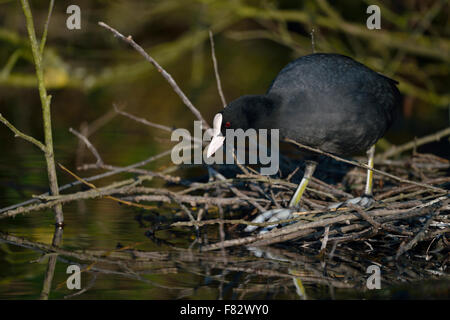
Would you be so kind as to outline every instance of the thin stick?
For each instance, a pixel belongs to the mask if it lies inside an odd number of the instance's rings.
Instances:
[[[191,111],[202,123],[206,129],[210,128],[209,124],[205,121],[203,117],[199,111],[192,103],[183,92],[169,73],[164,69],[139,45],[133,40],[131,35],[126,37],[119,32],[115,29],[103,22],[98,22],[99,25],[110,31],[117,37],[134,48],[139,53],[149,62],[156,68],[167,81],[175,92],[181,99],[183,102]]]
[[[84,293],[93,287],[97,278],[97,274],[94,274],[92,278],[86,286],[82,289],[81,290],[69,295],[64,296],[64,299],[70,299],[76,296],[78,296]]]
[[[33,144],[43,151],[45,154],[47,151],[46,146],[36,139],[30,136],[23,133],[16,128],[5,118],[0,113],[0,121],[4,124],[13,132],[15,137],[21,138]]]
[[[395,146],[375,158],[375,160],[383,160],[406,151],[417,147],[430,142],[438,141],[442,138],[446,136],[450,135],[450,127],[449,127],[437,132],[409,142],[399,146]]]
[[[148,121],[148,120],[144,118],[138,117],[127,112],[121,110],[114,104],[113,104],[115,112],[131,119],[135,121],[151,127],[157,128],[165,131],[170,133],[174,131],[175,129],[167,126]],[[203,140],[197,138],[190,135],[184,135],[183,133],[183,136],[190,140],[197,142],[195,143],[203,144]]]
[[[320,251],[322,251],[326,249],[327,244],[329,236],[330,226],[326,226],[324,232],[324,236],[322,242]]]
[[[287,177],[286,180],[288,182],[290,182],[291,178],[296,174],[299,169],[298,165]]]
[[[384,203],[388,197],[399,193],[404,193],[412,189],[417,188],[417,186],[413,185],[406,186],[402,185],[398,187],[396,187],[386,192],[379,194],[373,198],[377,200],[383,200]],[[448,182],[450,182],[450,177],[441,177],[439,178],[426,180],[425,182],[429,184],[440,184]]]
[[[143,118],[137,117],[127,112],[123,111],[118,108],[116,104],[113,104],[113,105],[115,112],[131,119],[135,121],[143,124],[148,126],[163,130],[168,132],[172,132],[174,130],[173,129],[167,126],[151,122]]]
[[[134,179],[129,179],[114,183],[105,187],[89,190],[88,191],[72,193],[67,195],[49,196],[44,197],[40,196],[35,196],[35,200],[39,203],[26,206],[24,205],[14,209],[5,212],[0,215],[0,219],[8,217],[12,217],[17,215],[27,213],[31,211],[38,211],[42,209],[50,208],[58,204],[62,204],[76,200],[87,199],[93,199],[116,193],[120,193],[120,191],[124,189],[116,189],[128,185],[129,187],[135,185],[139,182],[146,180],[149,180],[154,177],[148,176],[140,176],[137,181]],[[42,203],[41,201],[42,199],[47,200],[49,201]],[[82,183],[80,180],[76,182]]]
[[[40,48],[40,54],[42,57],[47,37],[48,29],[49,24],[51,16],[53,11],[54,5],[54,0],[50,0],[50,1],[47,18],[45,24],[43,34],[41,39]]]
[[[148,206],[130,202],[108,195],[104,197],[126,205],[133,206],[141,208],[150,210],[158,208],[155,206]],[[96,186],[94,184],[90,183],[79,177],[61,164],[59,162],[58,164],[61,169],[62,169],[68,173],[77,180],[90,187],[95,190],[98,190]]]
[[[357,212],[358,212],[361,217],[372,225],[375,229],[379,229],[380,228],[380,224],[373,219],[369,214],[360,207],[356,205],[350,203],[346,204],[346,205]]]
[[[180,207],[188,216],[191,221],[192,222],[196,222],[196,220],[189,209],[180,201],[171,193],[168,194],[168,195],[173,201],[177,203]],[[198,225],[194,225],[196,230],[198,231],[199,230],[199,226]]]
[[[245,199],[261,212],[265,212],[264,208],[255,201],[249,197],[244,194],[235,187],[231,186],[233,185],[226,184],[234,194]],[[214,176],[219,180],[223,181],[227,179],[222,175],[214,170],[215,169],[210,168],[211,171],[214,172]]]
[[[244,206],[249,203],[247,200],[239,197],[226,198],[220,197],[198,196],[184,195],[180,195],[171,193],[167,190],[157,190],[161,192],[165,191],[166,194],[160,194],[156,191],[154,192],[158,194],[144,195],[140,195],[125,197],[121,199],[126,200],[132,200],[136,202],[144,201],[155,202],[164,202],[168,203],[172,202],[171,198],[175,197],[179,201],[191,205],[199,205],[203,204],[208,205],[230,205],[230,206],[238,204]],[[124,193],[137,192],[143,188],[135,188],[136,190],[131,189],[123,190],[124,191],[118,190],[114,191],[115,194]],[[270,201],[265,199],[255,199],[253,200],[263,203],[270,203]],[[60,195],[58,199],[62,199]],[[202,220],[197,219],[198,222]],[[168,196],[172,195],[173,197]]]
[[[286,141],[294,144],[300,147],[329,157],[338,161],[350,164],[359,167],[370,170],[376,173],[404,183],[417,185],[434,191],[443,192],[447,193],[449,191],[444,189],[436,187],[423,183],[413,181],[401,178],[383,171],[377,169],[371,168],[367,165],[363,163],[358,162],[345,159],[312,147],[307,146],[290,139],[286,139]]]
[[[219,73],[218,69],[218,65],[215,53],[215,46],[213,36],[213,34],[211,30],[209,30],[209,36],[211,47],[211,54],[214,68],[215,76],[217,84],[217,88],[222,102],[224,109],[227,105],[226,100],[224,96]]]
[[[438,209],[433,212],[419,232],[416,235],[413,239],[406,244],[400,246],[397,251],[395,258],[397,259],[403,254],[411,249],[417,242],[421,241],[422,238],[424,238],[425,234],[434,218],[439,214],[441,210]]]
[[[88,137],[94,133],[114,118],[117,114],[114,110],[109,111],[92,122],[88,124],[88,130],[85,136]]]
[[[90,150],[97,160],[96,165],[99,166],[103,165],[104,163],[101,157],[96,149],[88,139],[83,135],[77,131],[72,128],[69,128],[69,132],[70,132],[75,135],[84,142],[89,150]]]
[[[314,35],[315,31],[313,27],[310,33],[311,37],[311,39],[312,53],[315,53],[316,52],[315,45],[315,40]]]
[[[93,181],[108,177],[119,173],[126,172],[129,170],[139,167],[141,167],[151,162],[161,158],[167,155],[171,154],[172,150],[167,150],[161,153],[150,157],[144,160],[125,167],[120,167],[116,169],[100,174],[83,179],[86,181]],[[41,201],[37,198],[33,199],[30,199],[23,202],[0,209],[0,214],[6,212],[16,209],[23,206],[33,204]],[[75,181],[62,186],[59,188],[59,192],[70,188],[74,186],[82,184],[83,183],[79,181]],[[48,196],[49,194],[48,192],[40,195],[38,197]]]

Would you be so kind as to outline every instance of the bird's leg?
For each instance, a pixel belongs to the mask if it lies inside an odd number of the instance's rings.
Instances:
[[[373,169],[374,165],[374,163],[375,145],[374,145],[367,151],[368,157],[368,167],[371,168],[367,170],[366,184],[365,189],[365,196],[372,197],[373,195],[373,172],[371,169]]]
[[[358,205],[365,208],[369,207],[374,203],[373,196],[373,170],[374,164],[375,144],[367,151],[368,159],[368,166],[366,180],[365,191],[363,196],[351,199],[344,202],[333,204],[327,208],[336,208],[344,206],[347,204],[351,204]]]
[[[298,205],[305,190],[316,168],[317,163],[309,160],[306,164],[305,172],[303,177],[294,194],[289,203],[289,208],[277,209],[269,210],[258,215],[252,222],[256,223],[269,222],[276,222],[282,220],[289,219],[292,217],[292,213]],[[248,225],[245,229],[246,232],[251,232],[257,229],[259,227],[255,226]],[[260,233],[266,232],[272,229],[278,225],[276,224],[263,228]]]
[[[289,203],[289,208],[293,208],[297,207],[306,188],[316,168],[317,164],[317,163],[312,161],[308,161],[306,164],[305,172],[303,177],[294,194]]]

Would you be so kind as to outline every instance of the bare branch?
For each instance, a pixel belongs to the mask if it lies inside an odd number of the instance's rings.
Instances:
[[[142,161],[129,165],[125,167],[118,167],[117,169],[86,178],[83,179],[86,181],[94,181],[111,176],[115,175],[119,173],[126,172],[131,169],[141,167],[151,162],[161,158],[170,154],[171,154],[172,150],[170,149],[150,157]],[[0,209],[0,214],[2,213],[10,211],[19,208],[19,209],[24,206],[40,202],[40,200],[35,198],[36,199],[30,199],[26,201],[13,205]],[[59,191],[65,190],[77,185],[79,185],[82,183],[79,181],[75,181],[70,183],[69,183],[60,187]],[[45,196],[49,196],[49,192],[39,195],[39,197]],[[39,205],[36,205],[39,209]],[[0,220],[2,216],[0,215]]]
[[[103,22],[98,22],[99,25],[110,31],[117,37],[127,43],[131,46],[137,51],[149,62],[156,68],[167,81],[175,92],[181,99],[183,102],[191,111],[202,123],[206,129],[210,128],[209,124],[205,120],[199,111],[192,103],[183,92],[169,73],[164,69],[139,45],[133,40],[131,36],[126,37],[119,32],[115,29]]]
[[[151,122],[144,118],[138,117],[131,114],[127,112],[121,110],[114,104],[113,104],[115,112],[131,119],[135,121],[151,127],[157,128],[168,132],[173,132],[175,129],[167,126]],[[185,135],[183,132],[183,136],[190,140],[191,140],[199,144],[200,146],[203,145],[203,140],[197,138],[192,136],[193,135]]]
[[[441,210],[439,208],[438,210],[434,210],[430,216],[425,223],[421,230],[417,233],[413,239],[406,244],[401,245],[398,249],[395,257],[397,259],[403,254],[413,248],[420,240],[424,238],[425,234],[434,218],[439,214]],[[448,204],[448,199],[447,202]]]
[[[47,150],[44,144],[32,137],[23,133],[16,128],[5,118],[0,113],[0,121],[4,124],[13,132],[15,137],[18,137],[23,139],[33,144],[43,151],[45,153],[47,153]]]
[[[314,37],[315,31],[313,27],[310,33],[311,37],[311,39],[312,53],[315,53],[316,52],[315,43],[315,35]]]
[[[214,69],[217,85],[218,90],[224,109],[227,105],[226,100],[223,91],[221,83],[221,81],[218,69],[218,65],[215,53],[215,46],[213,36],[213,34],[211,30],[209,30],[209,36],[211,47],[211,53]]]
[[[168,132],[172,132],[174,130],[173,129],[167,126],[151,122],[143,118],[138,117],[131,114],[127,112],[123,111],[118,108],[116,104],[113,104],[113,105],[115,112],[131,119],[137,122],[139,122],[145,125],[163,130]]]
[[[395,146],[383,153],[377,156],[375,160],[383,160],[406,151],[417,147],[430,142],[438,141],[444,137],[450,135],[450,126],[440,131],[409,142],[399,146]]]
[[[42,57],[47,37],[48,29],[49,24],[51,16],[53,11],[54,5],[55,0],[50,0],[50,1],[47,18],[45,22],[44,30],[40,44],[40,54]]]
[[[290,139],[286,139],[286,141],[296,145],[300,147],[320,154],[325,155],[335,160],[353,165],[362,168],[367,169],[379,174],[404,183],[412,184],[423,187],[427,189],[439,192],[443,192],[448,193],[448,190],[436,187],[423,183],[413,181],[401,178],[383,171],[377,169],[371,168],[367,165],[363,163],[358,162],[345,159],[312,147],[307,146]]]
[[[83,135],[77,131],[72,128],[70,128],[69,131],[70,132],[75,135],[84,142],[89,150],[90,150],[97,160],[96,164],[99,166],[103,165],[104,163],[100,155],[96,149],[88,139]]]

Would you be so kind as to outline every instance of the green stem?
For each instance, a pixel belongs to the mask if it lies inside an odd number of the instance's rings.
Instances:
[[[47,19],[45,23],[44,29],[40,45],[40,55],[43,56],[43,52],[44,50],[47,37],[48,28],[54,5],[54,0],[50,0]]]
[[[45,154],[47,165],[47,169],[51,193],[54,195],[58,195],[59,191],[55,166],[53,147],[50,106],[51,96],[47,95],[47,93],[44,82],[44,77],[42,61],[42,53],[43,49],[40,48],[37,40],[34,25],[33,18],[29,4],[27,0],[21,0],[22,8],[26,19],[26,23],[29,39],[31,46],[35,67],[39,93],[41,102],[43,117],[45,141],[45,146],[46,150]],[[58,225],[62,225],[64,220],[61,204],[54,207],[56,224]],[[46,23],[47,25],[51,14],[49,15]]]

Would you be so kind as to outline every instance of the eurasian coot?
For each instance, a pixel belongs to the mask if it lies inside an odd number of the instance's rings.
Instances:
[[[225,129],[279,129],[280,139],[289,139],[336,155],[345,156],[368,150],[369,166],[373,167],[374,145],[386,132],[392,123],[396,109],[400,103],[400,93],[396,86],[397,82],[372,70],[349,57],[337,54],[318,53],[301,57],[287,65],[276,77],[265,95],[251,95],[243,96],[232,102],[215,117],[215,134],[208,149],[208,155],[212,154],[223,144]],[[288,218],[293,209],[297,206],[316,167],[316,162],[308,160],[303,178],[290,202],[288,209],[269,210],[256,218],[254,222],[273,221]],[[353,203],[367,204],[372,195],[372,171],[368,170],[365,192],[365,197],[357,198]],[[252,231],[257,227],[248,226],[245,231]]]

